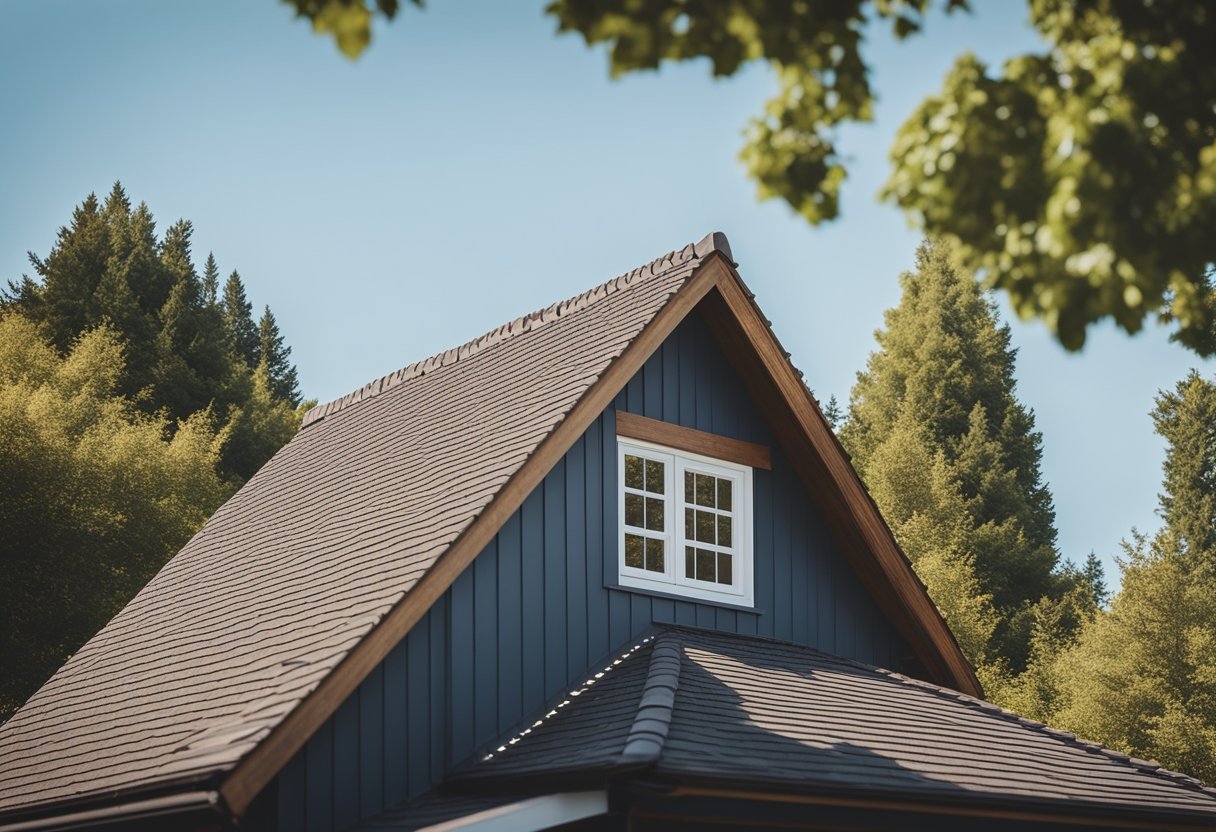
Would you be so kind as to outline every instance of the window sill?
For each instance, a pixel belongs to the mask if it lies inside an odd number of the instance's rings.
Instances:
[[[715,607],[756,615],[764,615],[764,610],[723,600],[709,600],[701,598],[695,598],[672,592],[627,586],[610,581],[603,584],[606,589],[635,594],[667,600],[678,601]]]

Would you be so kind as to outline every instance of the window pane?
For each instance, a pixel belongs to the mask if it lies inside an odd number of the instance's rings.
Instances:
[[[715,579],[715,552],[699,549],[696,552],[696,578],[700,580],[713,582]]]
[[[691,472],[686,471],[684,479],[684,498],[686,503],[691,504],[694,502],[694,493],[695,487],[694,485],[695,475]]]
[[[646,490],[652,493],[661,494],[665,493],[664,463],[652,460],[645,460],[645,466]]]
[[[627,487],[634,488],[641,490],[644,488],[643,474],[643,460],[637,456],[625,455],[625,484]]]
[[[662,532],[665,528],[664,517],[665,501],[660,498],[647,497],[645,501],[646,505],[646,528],[650,530]]]
[[[717,507],[722,510],[728,511],[732,511],[732,481],[727,479],[718,479],[718,489],[717,493],[718,501]]]
[[[728,515],[718,515],[717,520],[717,544],[721,546],[728,547],[732,546],[732,518]]]
[[[644,500],[640,495],[630,494],[625,494],[625,521],[626,525],[640,528],[644,528]]]
[[[685,536],[687,540],[695,540],[695,510],[687,507],[685,510]]]
[[[717,555],[717,582],[723,584],[729,585],[733,583],[732,572],[732,563],[733,559],[731,555],[719,552]]]
[[[648,538],[646,541],[646,564],[645,568],[649,571],[661,573],[665,572],[664,542],[658,539]]]
[[[712,513],[703,511],[696,511],[696,532],[695,539],[700,542],[713,544],[715,542],[714,525],[714,516]]]
[[[643,552],[644,538],[636,535],[625,534],[625,565],[631,568],[644,569],[644,557]]]
[[[695,577],[695,550],[692,546],[687,546],[685,552],[685,576],[691,578]]]
[[[715,506],[714,489],[715,477],[701,474],[696,474],[696,490],[695,501],[697,505],[711,507]]]

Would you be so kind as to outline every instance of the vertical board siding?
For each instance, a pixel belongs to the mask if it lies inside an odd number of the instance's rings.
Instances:
[[[784,639],[881,666],[896,667],[906,647],[855,578],[766,423],[697,315],[683,322],[543,481],[450,589],[280,774],[276,786],[280,829],[338,830],[432,789],[450,768],[536,715],[655,623],[674,623]],[[616,409],[770,446],[773,470],[754,470],[755,612],[697,602],[660,598],[615,588],[618,552]]]

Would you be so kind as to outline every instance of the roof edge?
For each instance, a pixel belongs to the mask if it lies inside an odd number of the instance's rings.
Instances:
[[[312,407],[303,417],[301,430],[327,417],[380,394],[400,384],[468,358],[522,333],[532,331],[553,321],[584,310],[619,290],[640,280],[658,276],[697,258],[704,259],[715,251],[724,254],[733,264],[729,242],[723,232],[711,232],[698,242],[670,252],[580,294],[519,317],[461,345],[415,362],[370,382],[343,397]]]

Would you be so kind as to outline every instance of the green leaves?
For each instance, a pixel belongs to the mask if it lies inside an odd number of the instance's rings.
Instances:
[[[1213,354],[1214,300],[1207,276],[1216,255],[1216,76],[1216,16],[1196,0],[1086,4],[1061,0],[1036,0],[1030,4],[1035,25],[1051,45],[1046,55],[1017,57],[996,74],[969,56],[959,60],[939,95],[929,99],[904,123],[892,152],[894,171],[883,196],[904,208],[928,233],[952,236],[967,267],[983,271],[989,284],[1008,292],[1020,316],[1042,318],[1068,350],[1082,347],[1088,326],[1108,316],[1131,334],[1150,316],[1176,323],[1175,339],[1203,355]]]
[[[295,9],[297,16],[309,19],[315,34],[332,36],[339,50],[350,60],[357,59],[371,42],[373,16],[379,14],[392,21],[399,8],[399,0],[283,0]],[[418,7],[423,6],[423,0],[410,0]]]

